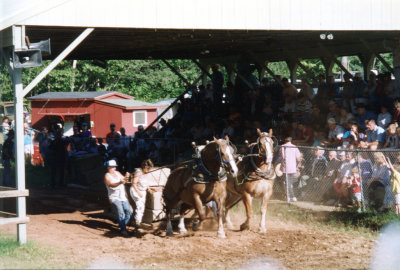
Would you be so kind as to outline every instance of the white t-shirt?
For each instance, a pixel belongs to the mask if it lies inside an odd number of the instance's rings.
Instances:
[[[107,185],[106,185],[110,202],[119,201],[127,201],[125,186],[122,184],[121,184],[116,187],[111,187]],[[118,174],[115,178],[113,175],[109,174],[110,175],[111,183],[117,183],[121,181],[122,179],[123,178],[119,175]]]

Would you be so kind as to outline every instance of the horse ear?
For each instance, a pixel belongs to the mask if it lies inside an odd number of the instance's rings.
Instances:
[[[273,130],[271,129],[269,129],[269,135],[271,138],[273,134]]]
[[[219,143],[218,139],[215,137],[213,137],[213,139],[215,143]]]
[[[262,134],[259,128],[257,128],[257,133],[260,137]]]

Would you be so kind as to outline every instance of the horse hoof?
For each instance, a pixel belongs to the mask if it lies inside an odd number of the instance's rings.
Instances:
[[[171,231],[167,231],[166,234],[166,236],[173,236],[173,232]]]
[[[263,229],[259,229],[259,233],[261,234],[265,234],[266,233],[266,229],[264,227]]]
[[[226,227],[230,230],[234,230],[234,226],[231,224],[226,224]]]
[[[193,231],[198,231],[200,228],[200,223],[193,223],[192,228]]]
[[[187,234],[187,230],[185,229],[180,229],[179,231],[180,235],[184,235]]]
[[[240,227],[241,232],[242,231],[247,230],[249,230],[249,226],[246,224],[242,224]]]
[[[218,238],[225,239],[226,238],[226,234],[224,232],[220,233],[222,232],[218,232]]]

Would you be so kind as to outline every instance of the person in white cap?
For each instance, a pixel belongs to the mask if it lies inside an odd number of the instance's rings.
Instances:
[[[128,236],[127,232],[126,227],[132,215],[132,211],[127,198],[124,184],[126,183],[125,178],[121,173],[116,170],[117,164],[116,160],[110,160],[105,163],[107,169],[107,173],[105,174],[104,181],[106,185],[109,199],[111,203],[115,209],[117,213],[118,217],[119,226],[121,230],[121,234],[124,236]]]

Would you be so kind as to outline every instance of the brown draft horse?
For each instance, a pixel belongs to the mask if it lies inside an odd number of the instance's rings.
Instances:
[[[228,228],[232,229],[233,227],[228,213],[229,209],[242,199],[245,206],[247,218],[245,222],[240,227],[241,230],[249,230],[252,214],[252,198],[262,198],[261,211],[261,220],[259,226],[259,233],[266,233],[265,221],[268,202],[272,195],[273,190],[274,180],[276,177],[275,169],[272,163],[273,161],[274,142],[272,138],[272,129],[270,129],[269,133],[263,133],[257,128],[257,132],[259,136],[256,143],[250,144],[249,147],[250,153],[242,158],[237,164],[239,171],[236,177],[232,175],[228,175],[227,188],[228,194],[225,209],[225,218]]]
[[[198,225],[193,225],[193,230],[199,230],[202,223],[206,218],[203,204],[213,200],[217,203],[218,223],[218,237],[222,238],[226,237],[223,225],[223,208],[225,204],[226,194],[226,178],[225,169],[235,176],[238,171],[234,157],[234,148],[229,142],[229,138],[225,136],[225,139],[215,139],[203,147],[197,147],[197,153],[196,164],[179,167],[172,171],[168,178],[167,182],[163,191],[163,196],[167,218],[167,235],[172,235],[171,217],[171,210],[180,202],[182,202],[180,209],[180,218],[178,227],[180,234],[185,234],[187,231],[184,224],[184,215],[187,210],[195,208],[199,216],[200,221]]]

